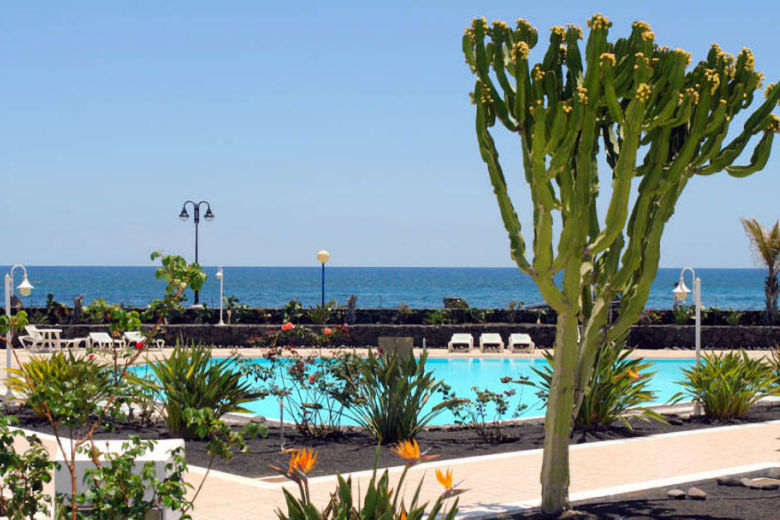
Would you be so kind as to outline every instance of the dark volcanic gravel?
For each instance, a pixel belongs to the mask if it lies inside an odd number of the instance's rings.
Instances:
[[[529,420],[518,425],[503,427],[504,438],[499,443],[486,443],[473,431],[463,428],[432,428],[419,435],[417,439],[422,449],[438,455],[440,459],[448,459],[541,448],[544,434],[542,420]],[[371,469],[375,460],[376,444],[371,437],[360,431],[347,431],[329,439],[306,439],[298,435],[292,427],[286,427],[285,432],[286,448],[313,447],[319,451],[319,458],[312,476]],[[729,422],[713,422],[700,418],[683,418],[672,415],[667,417],[671,424],[632,419],[633,432],[618,423],[603,431],[591,432],[574,431],[572,443],[581,443],[640,436],[727,425],[780,419],[780,402],[757,405],[745,419]],[[249,441],[249,453],[238,455],[228,462],[216,460],[213,469],[250,477],[262,477],[276,474],[267,466],[274,463],[286,466],[289,456],[281,453],[280,432],[278,427],[270,427],[267,439],[257,438]],[[141,426],[134,424],[119,424],[114,431],[99,431],[98,438],[122,438],[133,433],[146,438],[169,438],[165,425]],[[186,444],[186,456],[190,465],[206,466],[209,458],[205,450],[206,442],[189,440]],[[20,418],[20,427],[50,433],[51,429],[46,422],[36,418],[27,409],[15,409],[7,411]],[[401,460],[384,446],[380,452],[379,467],[401,465]]]
[[[780,520],[780,490],[760,490],[718,485],[716,479],[711,479],[611,496],[573,504],[574,508],[580,514],[569,517],[573,519],[590,520],[652,520],[659,519],[692,520]],[[667,497],[666,491],[677,488],[686,492],[691,487],[697,487],[707,494],[706,500],[693,500],[689,498],[678,500]],[[494,517],[498,519],[527,520],[540,520],[546,518],[536,510],[527,512]],[[764,476],[764,471],[738,475],[752,478]]]

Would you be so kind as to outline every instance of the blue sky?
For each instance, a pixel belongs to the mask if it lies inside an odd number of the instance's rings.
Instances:
[[[148,252],[159,249],[192,257],[194,225],[176,218],[185,199],[210,200],[216,219],[200,225],[200,261],[207,265],[316,266],[316,251],[327,248],[334,266],[510,266],[507,240],[484,166],[479,157],[468,94],[474,84],[460,51],[461,34],[474,16],[505,19],[528,18],[544,36],[552,25],[584,22],[597,11],[613,20],[612,37],[626,35],[634,19],[650,22],[659,44],[685,48],[700,60],[715,40],[735,55],[743,45],[754,49],[757,67],[772,82],[780,78],[780,15],[775,2],[606,2],[414,2],[401,0],[373,8],[370,2],[85,2],[5,2],[0,20],[0,94],[2,101],[0,175],[3,185],[0,206],[0,264],[55,265],[148,265]],[[738,218],[752,216],[768,224],[780,217],[780,151],[777,144],[766,170],[741,181],[724,175],[691,180],[665,233],[661,266],[748,267],[755,265]],[[529,230],[530,212],[511,149],[517,142],[503,138],[520,214]]]

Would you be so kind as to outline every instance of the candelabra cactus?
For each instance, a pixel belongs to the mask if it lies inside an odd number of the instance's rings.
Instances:
[[[553,27],[543,61],[532,66],[528,58],[538,39],[537,30],[521,18],[513,30],[504,23],[475,19],[463,37],[463,52],[476,80],[471,102],[476,106],[476,130],[481,156],[486,164],[510,244],[511,256],[521,270],[533,278],[545,300],[558,312],[553,375],[548,403],[542,474],[542,509],[548,513],[560,512],[568,505],[568,444],[572,421],[582,398],[597,352],[602,346],[624,337],[644,306],[659,263],[661,235],[688,180],[695,175],[710,175],[724,170],[734,177],[744,177],[765,167],[775,134],[780,132],[780,119],[772,113],[780,97],[780,83],[765,89],[765,100],[747,119],[741,132],[724,145],[734,115],[750,106],[764,76],[754,70],[754,55],[746,48],[735,58],[714,44],[706,59],[690,69],[691,55],[682,50],[659,46],[648,24],[636,21],[628,38],[608,41],[609,20],[598,13],[587,22],[590,29],[583,57],[579,43],[584,34],[578,26]],[[527,259],[525,242],[491,132],[497,121],[518,137],[533,206],[533,259]],[[599,218],[596,204],[600,189],[597,165],[600,145],[613,176],[610,197],[603,223]],[[761,134],[746,165],[734,165],[752,139]],[[619,317],[608,325],[609,303],[620,298]],[[553,236],[554,217],[561,228],[556,242]],[[561,272],[560,285],[553,280]]]

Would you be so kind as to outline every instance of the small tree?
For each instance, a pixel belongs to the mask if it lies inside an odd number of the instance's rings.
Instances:
[[[780,131],[780,118],[771,114],[780,96],[780,85],[767,88],[765,102],[747,118],[742,131],[723,147],[733,117],[750,105],[763,77],[755,71],[753,53],[746,48],[735,58],[713,45],[706,59],[687,71],[691,56],[686,51],[659,46],[648,24],[636,21],[628,38],[608,41],[609,20],[598,13],[589,20],[590,32],[583,57],[578,43],[584,36],[579,26],[552,27],[548,48],[541,62],[531,66],[528,58],[538,39],[537,30],[521,18],[513,29],[498,20],[489,26],[485,19],[475,19],[463,37],[463,52],[476,81],[471,101],[476,105],[477,139],[509,238],[511,255],[518,267],[535,281],[544,299],[558,313],[552,378],[546,415],[542,481],[542,510],[547,513],[559,513],[567,507],[569,476],[568,446],[572,423],[587,387],[598,350],[623,338],[644,307],[659,263],[661,235],[687,182],[695,175],[710,175],[725,169],[731,176],[744,177],[765,166],[775,133]],[[533,260],[526,258],[526,244],[491,132],[497,121],[518,138],[533,207]],[[597,165],[601,145],[612,179],[611,195],[603,222],[596,209],[600,186]],[[747,165],[733,166],[753,136],[762,134]],[[620,298],[619,316],[608,325],[610,301]],[[557,241],[553,240],[554,219],[561,229]]]
[[[741,219],[743,226],[753,248],[760,259],[766,266],[768,271],[764,286],[765,290],[766,320],[768,324],[773,325],[777,322],[778,310],[777,304],[780,287],[778,283],[778,274],[780,270],[780,220],[776,221],[773,227],[767,230],[755,219]]]

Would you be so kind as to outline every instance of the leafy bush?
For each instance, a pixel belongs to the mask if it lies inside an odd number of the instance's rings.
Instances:
[[[726,320],[729,325],[738,325],[741,319],[744,314],[744,312],[736,310],[729,309],[729,313],[726,317]]]
[[[750,359],[745,351],[724,353],[705,353],[700,364],[689,369],[683,369],[685,380],[677,383],[683,386],[684,390],[673,397],[673,402],[677,402],[687,396],[700,403],[706,416],[715,419],[724,419],[744,417],[752,406],[762,397],[778,394],[778,375],[770,364],[758,359]]]
[[[241,370],[257,384],[256,389],[265,394],[276,396],[284,402],[285,417],[289,416],[294,422],[299,433],[306,437],[324,437],[338,432],[345,412],[345,408],[350,402],[348,390],[354,384],[352,379],[359,371],[357,366],[364,361],[358,356],[347,352],[339,352],[327,357],[301,356],[293,349],[273,349],[266,357],[269,363],[261,364],[248,360],[242,364]],[[281,355],[286,351],[288,356]]]
[[[24,520],[35,517],[37,513],[48,514],[48,504],[51,498],[42,492],[43,484],[51,481],[51,474],[55,464],[49,460],[48,453],[37,435],[26,435],[20,430],[14,430],[10,428],[16,421],[15,417],[0,415],[0,516],[8,516],[10,520]],[[29,446],[24,453],[17,453],[14,447],[15,438],[25,439]]]
[[[168,464],[171,474],[162,479],[157,478],[155,461],[148,461],[142,464],[140,471],[135,469],[135,460],[154,448],[156,442],[148,440],[143,441],[137,436],[131,436],[127,442],[123,443],[121,453],[106,454],[107,460],[98,467],[86,468],[84,476],[85,491],[76,495],[76,503],[87,506],[88,517],[94,520],[143,519],[154,507],[165,507],[176,511],[189,510],[193,503],[184,497],[191,486],[184,479],[184,474],[187,469],[187,464],[180,447],[172,452],[173,462]],[[93,445],[89,444],[81,447],[80,452],[90,454],[97,448]],[[60,500],[70,501],[63,495]]]
[[[273,466],[271,467],[298,485],[301,498],[294,497],[287,489],[283,489],[287,507],[287,514],[280,510],[275,511],[279,520],[417,520],[428,519],[453,520],[458,512],[458,498],[449,508],[445,507],[446,501],[466,491],[453,485],[451,469],[444,472],[436,470],[436,478],[444,488],[426,515],[427,503],[419,504],[419,497],[423,481],[420,481],[408,507],[403,501],[399,503],[408,469],[421,461],[432,459],[435,455],[420,454],[417,442],[403,442],[392,451],[406,459],[405,467],[397,483],[397,491],[391,488],[387,469],[377,479],[377,469],[379,457],[379,448],[377,448],[374,470],[361,505],[360,495],[354,497],[351,476],[346,479],[338,475],[338,483],[326,507],[321,511],[311,502],[307,475],[316,464],[317,452],[312,450],[301,450],[294,453],[287,468]]]
[[[359,371],[347,380],[350,384],[343,398],[349,414],[377,440],[382,443],[392,443],[407,439],[412,439],[436,416],[443,410],[454,403],[454,399],[444,400],[424,413],[423,408],[434,395],[444,389],[443,381],[434,379],[432,372],[424,371],[428,352],[423,352],[418,362],[412,353],[407,356],[399,354],[376,356],[370,351],[368,357],[358,367]]]
[[[685,306],[687,305],[677,305],[673,310],[675,324],[679,325],[683,325],[688,323],[692,319],[695,314],[695,306],[693,305]]]
[[[161,397],[164,402],[163,409],[166,421],[172,434],[189,439],[198,437],[188,426],[183,413],[188,408],[196,409],[209,408],[217,419],[228,412],[248,412],[241,404],[257,399],[261,394],[251,389],[247,383],[241,381],[242,373],[235,369],[236,355],[218,361],[212,359],[210,348],[194,346],[189,348],[178,345],[167,358],[149,366],[160,388]]]
[[[627,411],[655,399],[655,394],[648,389],[650,379],[656,372],[644,372],[652,365],[641,358],[627,359],[631,351],[625,348],[624,344],[616,342],[604,347],[597,356],[581,405],[575,418],[575,427],[585,430],[593,430],[605,427],[618,420],[630,429],[631,425],[626,418]],[[540,395],[546,401],[552,376],[552,353],[544,352],[547,365],[542,369],[531,368],[541,378],[539,385]],[[660,415],[650,409],[642,408],[638,417],[645,419],[663,420]]]
[[[515,389],[511,388],[502,392],[494,392],[488,389],[480,389],[475,386],[471,388],[475,395],[475,399],[459,399],[451,405],[450,409],[455,417],[456,424],[463,424],[475,432],[486,442],[497,442],[503,438],[502,427],[502,422],[511,419],[517,419],[528,406],[519,401],[510,411],[510,400],[516,393]],[[527,384],[526,378],[514,379],[510,377],[501,378],[502,384]]]
[[[53,420],[71,427],[76,427],[87,424],[90,416],[98,414],[100,402],[117,391],[113,370],[90,354],[77,356],[70,350],[66,354],[60,351],[47,356],[33,356],[18,369],[10,369],[9,387],[25,397],[26,404],[41,418],[46,418],[47,410],[51,415]]]

